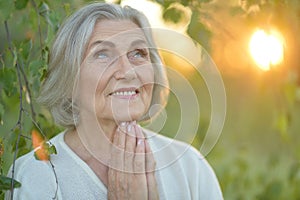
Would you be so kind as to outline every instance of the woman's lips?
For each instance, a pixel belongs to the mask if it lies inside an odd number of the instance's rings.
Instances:
[[[114,91],[115,92],[110,93],[110,96],[116,97],[122,99],[130,99],[134,98],[139,95],[140,91],[139,89],[135,88],[121,88]]]

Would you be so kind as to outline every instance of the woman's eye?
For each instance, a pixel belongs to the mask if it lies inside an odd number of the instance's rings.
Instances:
[[[107,62],[111,59],[112,55],[112,52],[109,50],[105,49],[101,49],[95,52],[93,57],[95,58],[93,59],[99,60],[101,62]]]
[[[96,57],[97,55],[97,58],[101,59],[105,59],[109,57],[108,56],[107,53],[102,52],[98,52],[100,53],[97,53]]]
[[[142,53],[140,51],[136,51],[134,54],[135,59],[136,58],[143,57]]]
[[[136,59],[143,58],[148,58],[148,53],[146,49],[136,49],[130,52],[129,53],[129,57],[132,58]]]

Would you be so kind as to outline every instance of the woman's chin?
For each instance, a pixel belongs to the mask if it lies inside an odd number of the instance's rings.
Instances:
[[[125,122],[134,121],[138,121],[142,118],[143,114],[137,113],[130,113],[130,115],[126,114],[128,115],[123,114],[125,115],[121,115],[115,116],[115,121],[120,122]]]

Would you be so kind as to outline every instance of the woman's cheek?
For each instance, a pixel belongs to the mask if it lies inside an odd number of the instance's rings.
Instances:
[[[154,70],[152,66],[153,65],[148,65],[146,66],[138,67],[136,70],[136,72],[140,78],[143,84],[153,84],[154,82]]]

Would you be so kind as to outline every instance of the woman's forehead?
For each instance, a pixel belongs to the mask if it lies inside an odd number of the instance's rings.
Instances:
[[[142,41],[142,40],[146,41],[146,38],[142,29],[137,25],[131,21],[129,20],[102,20],[97,22],[94,28],[89,44],[89,46],[98,41],[108,41],[112,43],[118,44],[119,43],[126,43],[128,42],[137,40]]]

